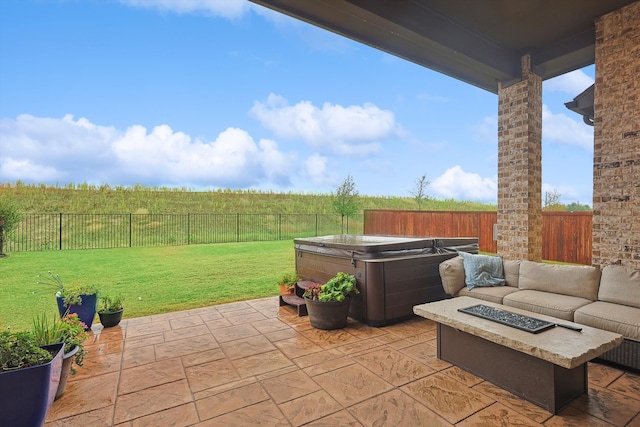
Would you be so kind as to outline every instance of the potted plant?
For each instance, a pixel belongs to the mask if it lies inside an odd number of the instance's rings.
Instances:
[[[59,313],[61,318],[70,313],[77,313],[80,319],[80,321],[84,323],[87,330],[91,328],[94,319],[96,314],[96,308],[98,297],[96,288],[92,285],[87,285],[71,287],[66,287],[63,283],[59,275],[48,270],[49,280],[42,280],[40,275],[38,275],[38,284],[42,284],[51,285],[57,287],[56,298]]]
[[[359,293],[356,284],[355,276],[343,272],[339,272],[323,285],[315,284],[305,290],[304,296],[311,325],[319,329],[329,330],[342,328],[346,326],[351,299],[351,294],[355,294]]]
[[[64,393],[69,374],[75,374],[74,361],[77,366],[82,366],[84,358],[87,353],[83,345],[88,336],[84,323],[80,321],[78,315],[75,313],[68,314],[61,319],[55,317],[51,323],[44,313],[33,320],[33,334],[37,343],[41,346],[59,343],[63,343],[64,347],[62,369],[60,380],[56,393],[55,399],[60,398]]]
[[[63,344],[58,344],[41,348],[37,343],[32,333],[3,331],[0,335],[0,398],[0,419],[3,425],[18,427],[41,426],[44,422],[49,408],[54,399],[60,377],[62,366]]]
[[[284,273],[277,282],[280,288],[280,294],[290,294],[294,292],[296,282],[300,280],[296,273]]]
[[[120,295],[113,296],[105,295],[100,297],[100,301],[97,310],[101,323],[106,328],[113,327],[119,324],[122,318],[124,308],[123,305],[124,297]]]

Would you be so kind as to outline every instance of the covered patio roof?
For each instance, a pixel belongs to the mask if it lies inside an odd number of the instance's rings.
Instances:
[[[475,1],[457,0],[252,0],[251,1],[363,43],[497,94],[499,82],[504,87],[521,80],[521,55],[531,54],[532,70],[544,80],[595,63],[595,19],[636,0],[481,0]]]

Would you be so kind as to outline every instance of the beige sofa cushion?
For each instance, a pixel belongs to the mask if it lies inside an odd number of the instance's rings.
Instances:
[[[462,257],[456,255],[456,257],[446,260],[439,264],[439,271],[443,287],[445,291],[448,295],[455,296],[461,289],[465,287],[465,281],[464,266]]]
[[[520,267],[521,261],[519,260],[509,260],[503,258],[503,266],[506,283],[505,282],[506,286],[510,286],[518,288],[519,286]]]
[[[603,267],[598,296],[598,300],[618,304],[640,308],[640,271],[623,266],[613,265]]]
[[[575,322],[589,326],[621,334],[625,337],[640,340],[640,308],[599,301],[583,306],[575,311]]]
[[[589,299],[534,290],[520,290],[503,297],[503,305],[518,308],[570,321],[574,321],[574,312],[581,307],[591,303]]]
[[[546,264],[523,260],[520,265],[519,288],[523,290],[532,290],[541,291],[583,298],[592,301],[596,301],[598,296],[598,291],[601,272],[596,267],[586,266]]]
[[[465,282],[464,263],[462,257],[457,256],[439,264],[439,271],[444,289],[447,294],[453,296],[462,296],[461,289],[466,288]],[[503,259],[503,264],[505,279],[505,286],[518,288],[519,279],[520,260],[507,260]],[[501,303],[502,296],[514,292],[514,289],[508,289],[504,290],[489,290],[483,293],[489,295],[490,301],[494,300],[492,295],[499,296],[500,301],[495,301]],[[464,295],[472,296],[476,296],[476,292],[467,291],[471,294],[464,293]],[[473,291],[477,291],[474,287]]]
[[[455,296],[467,296],[477,298],[483,300],[492,302],[502,304],[504,296],[508,295],[514,292],[520,291],[516,288],[511,286],[500,286],[496,287],[477,287],[471,290],[468,290],[467,287],[463,287]]]

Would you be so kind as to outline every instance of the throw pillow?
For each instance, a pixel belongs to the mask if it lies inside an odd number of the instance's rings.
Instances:
[[[471,254],[464,252],[457,252],[463,258],[463,262],[465,273],[465,282],[469,291],[476,287],[503,286],[505,282],[503,267],[502,258],[498,256],[479,255]]]

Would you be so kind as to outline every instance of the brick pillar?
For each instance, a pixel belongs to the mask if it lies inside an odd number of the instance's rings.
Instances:
[[[498,254],[509,259],[526,259],[539,262],[542,257],[542,221],[541,166],[542,104],[542,78],[531,71],[529,54],[522,58],[522,81],[507,87],[499,86],[498,117],[498,204],[497,219],[498,237],[497,242]]]
[[[621,264],[640,270],[640,2],[636,2],[602,17],[596,21],[596,80],[594,96],[595,126],[594,132],[593,223],[593,264],[599,266],[610,264]]]

